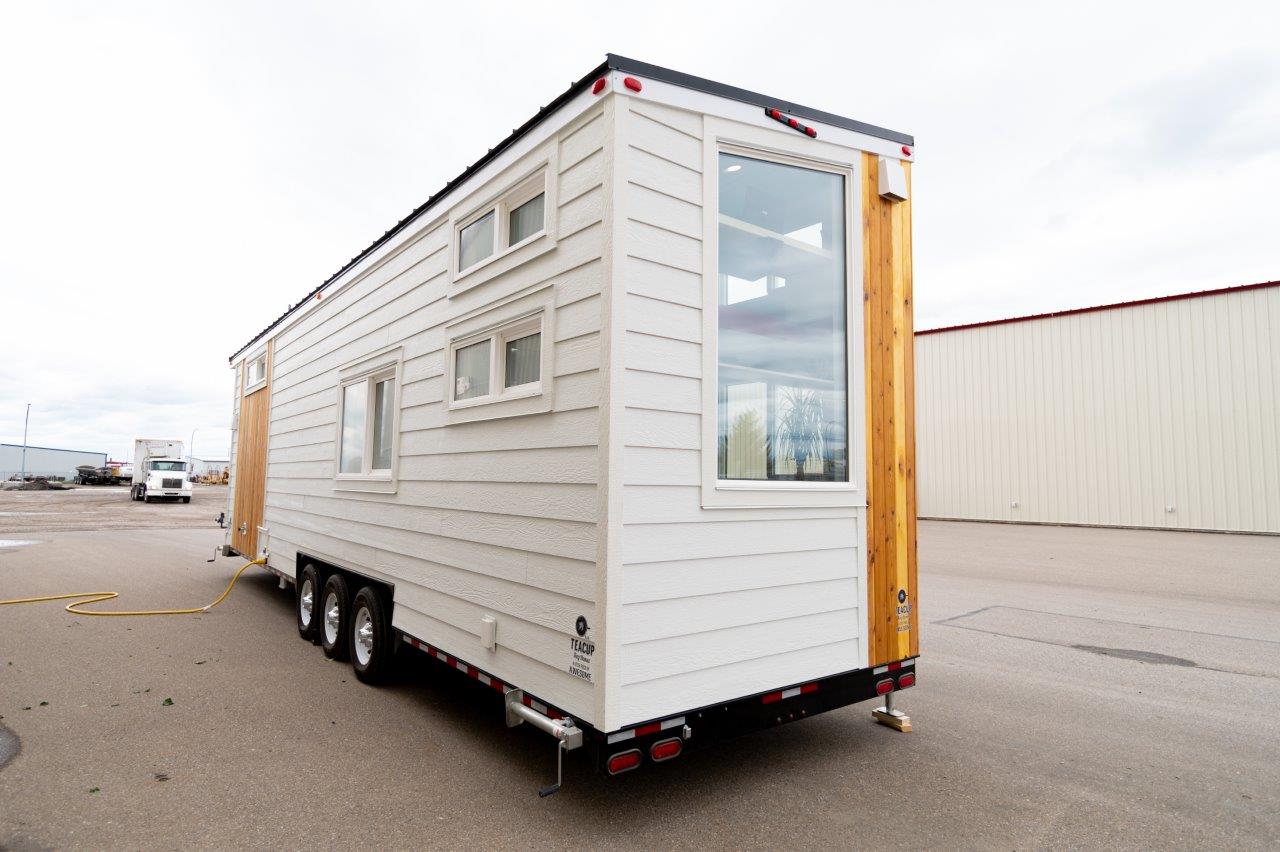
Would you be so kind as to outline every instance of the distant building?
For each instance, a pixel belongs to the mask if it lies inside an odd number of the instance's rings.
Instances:
[[[29,475],[70,480],[75,477],[77,467],[83,465],[102,467],[107,463],[107,453],[27,446],[25,469]],[[23,470],[23,446],[14,444],[0,444],[0,480],[8,479]]]
[[[213,474],[220,474],[229,467],[229,459],[225,458],[211,458],[207,459],[192,457],[192,473],[196,476],[201,476]]]
[[[916,334],[917,483],[920,516],[930,518],[1280,533],[1280,281],[923,331]]]

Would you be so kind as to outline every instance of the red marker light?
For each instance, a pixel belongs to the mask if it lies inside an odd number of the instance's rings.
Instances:
[[[604,78],[600,78],[593,84],[592,93],[597,95],[603,91],[607,84],[607,80]]]
[[[626,88],[639,93],[642,89],[642,85],[640,81],[633,77],[628,76],[624,80],[624,84]]]
[[[912,149],[906,145],[900,147],[902,152],[905,156],[912,156]]]
[[[650,756],[656,762],[664,761],[679,756],[682,750],[682,741],[678,738],[671,738],[653,744],[650,748]]]
[[[641,755],[640,751],[635,749],[614,755],[610,758],[607,764],[607,770],[610,775],[615,775],[635,768],[641,763]]]
[[[806,135],[817,138],[816,137],[817,134],[815,129],[811,127],[806,127],[804,128]]]
[[[782,116],[780,110],[776,109],[772,109],[770,112],[770,116],[776,120],[781,120]]]
[[[793,128],[797,128],[799,125],[798,121],[794,118],[790,118],[787,122],[788,125]]]

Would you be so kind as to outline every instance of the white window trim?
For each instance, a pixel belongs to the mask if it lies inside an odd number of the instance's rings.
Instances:
[[[864,339],[862,304],[863,260],[861,256],[860,151],[811,140],[794,140],[779,131],[757,128],[708,116],[704,119],[703,172],[704,255],[702,471],[702,507],[709,508],[866,506],[865,410]],[[719,156],[722,152],[839,174],[845,179],[846,253],[846,323],[847,359],[846,412],[848,451],[848,482],[831,482],[774,480],[723,480],[718,478],[718,370]]]
[[[536,313],[451,341],[449,351],[447,394],[449,410],[457,410],[542,395],[547,341],[544,325],[545,311],[539,309]],[[490,347],[490,357],[489,394],[462,400],[456,400],[456,355],[458,350],[488,340]],[[509,388],[505,386],[505,372],[506,368],[505,345],[508,341],[536,334],[540,334],[539,380]]]
[[[339,370],[336,411],[334,461],[335,490],[374,491],[384,493],[395,493],[398,481],[402,380],[402,351],[399,347],[374,354]],[[362,459],[364,470],[359,473],[341,472],[342,434],[346,387],[361,383],[366,385],[366,418]],[[376,383],[389,378],[395,381],[392,405],[392,442],[390,467],[386,469],[372,469],[368,467],[372,460],[374,438],[373,419]]]
[[[446,339],[444,371],[444,423],[452,424],[544,413],[553,410],[555,379],[554,375],[556,327],[555,288],[552,282],[544,281],[457,317],[445,326]],[[540,330],[534,323],[540,323],[541,338],[539,381],[509,389],[500,388],[501,374],[505,369],[505,353],[495,347],[491,352],[491,389],[507,390],[471,400],[455,401],[456,379],[456,353],[459,348],[497,335],[520,336]],[[503,356],[503,363],[496,378],[493,373],[498,354]]]
[[[516,251],[548,235],[550,212],[548,188],[548,168],[544,162],[531,176],[524,177],[516,186],[496,199],[486,203],[455,223],[453,238],[454,247],[453,262],[455,267],[461,262],[461,231],[491,213],[495,216],[493,252],[465,269],[455,269],[453,281],[457,282]],[[543,228],[514,244],[508,245],[511,211],[540,194],[544,196]]]
[[[557,189],[558,147],[552,145],[541,148],[542,155],[513,177],[504,180],[500,189],[480,195],[483,201],[459,205],[460,212],[450,218],[449,298],[453,298],[555,248],[558,222]],[[494,253],[464,269],[457,269],[460,259],[461,231],[491,212],[495,215],[494,238]],[[541,193],[544,197],[543,226],[541,230],[510,246],[505,245],[509,232],[509,212]]]
[[[243,377],[242,381],[244,386],[243,396],[247,396],[265,387],[269,376],[269,360],[266,346],[264,345],[252,355],[246,358],[243,363]],[[263,362],[263,377],[251,383],[249,379],[251,366],[259,361]]]

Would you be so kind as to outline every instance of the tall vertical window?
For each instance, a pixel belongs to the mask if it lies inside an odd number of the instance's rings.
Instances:
[[[363,473],[365,435],[365,430],[367,415],[367,387],[364,381],[344,386],[341,443],[341,465],[340,469],[342,473]]]
[[[724,480],[791,480],[847,482],[849,478],[847,403],[847,299],[845,180],[839,174],[725,153],[719,155],[718,356],[717,368],[718,478]]]
[[[396,410],[395,373],[383,373],[344,384],[341,395],[341,422],[339,456],[339,474],[344,475],[368,475],[383,477],[390,475],[394,462],[396,427]]]

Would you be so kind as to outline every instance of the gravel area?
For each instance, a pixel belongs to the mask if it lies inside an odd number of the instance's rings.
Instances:
[[[67,491],[0,492],[0,537],[55,531],[166,528],[197,528],[215,525],[215,519],[227,506],[227,486],[195,484],[190,505],[179,501],[146,503],[131,500],[129,486],[79,486]]]

